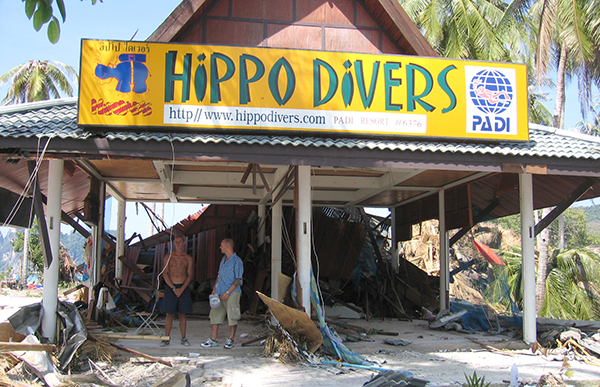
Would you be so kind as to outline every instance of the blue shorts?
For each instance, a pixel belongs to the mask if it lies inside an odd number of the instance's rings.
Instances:
[[[192,307],[191,292],[189,286],[185,288],[185,289],[180,297],[176,296],[171,288],[167,286],[165,290],[165,294],[163,300],[163,312],[167,314],[175,314],[176,312],[186,314],[192,312]],[[174,284],[175,288],[179,288],[184,284]]]

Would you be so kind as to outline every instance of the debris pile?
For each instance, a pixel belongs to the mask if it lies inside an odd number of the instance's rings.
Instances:
[[[538,340],[533,348],[534,353],[541,355],[549,359],[557,361],[570,361],[575,360],[584,362],[588,364],[600,367],[600,328],[598,322],[579,322],[582,328],[577,328],[566,325],[550,324],[541,324],[540,327],[545,330],[538,333]],[[578,322],[571,322],[572,325]]]

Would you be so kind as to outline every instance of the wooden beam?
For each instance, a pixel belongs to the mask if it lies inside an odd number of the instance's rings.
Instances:
[[[56,350],[56,346],[52,344],[27,343],[18,342],[0,342],[0,352],[4,353],[14,351],[41,351],[52,352]]]
[[[588,191],[598,180],[594,178],[588,178],[570,194],[558,205],[543,219],[534,227],[534,236],[536,236],[543,230],[550,225],[553,221],[576,201]]]
[[[93,333],[94,337],[107,341],[111,339],[116,339],[139,340],[152,340],[157,341],[166,340],[170,340],[170,336],[165,336],[143,335],[136,335],[112,333]]]
[[[472,229],[472,227],[480,222],[496,208],[499,204],[499,200],[494,200],[484,209],[473,218],[473,224],[467,227],[464,227],[460,230],[450,239],[449,244],[450,247],[458,241],[458,240]]]
[[[46,221],[43,206],[43,201],[37,177],[36,175],[34,186],[34,208],[37,218],[39,231],[42,241],[41,245],[44,262],[46,268],[49,268],[53,260]],[[36,165],[35,161],[30,160],[28,163],[30,178],[34,174]]]

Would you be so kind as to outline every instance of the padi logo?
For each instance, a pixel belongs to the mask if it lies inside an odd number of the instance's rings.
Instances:
[[[508,78],[498,71],[494,70],[482,70],[472,78],[469,92],[473,103],[481,112],[489,114],[498,114],[502,113],[510,106],[513,96],[513,88]]]
[[[468,118],[467,127],[467,132],[475,133],[490,132],[501,134],[516,134],[516,105],[515,101],[516,95],[515,85],[516,77],[513,69],[494,69],[471,66],[465,66],[468,98],[467,109]]]

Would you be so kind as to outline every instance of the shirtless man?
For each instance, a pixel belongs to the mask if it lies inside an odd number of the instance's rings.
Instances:
[[[174,244],[176,249],[164,258],[163,277],[167,286],[165,290],[163,309],[167,315],[165,323],[165,335],[170,337],[173,320],[175,312],[178,312],[181,334],[181,344],[188,347],[190,344],[186,336],[186,314],[192,311],[191,291],[188,286],[193,278],[193,262],[192,257],[185,252],[185,241],[183,235],[175,235]],[[166,346],[170,344],[170,340],[162,340],[160,346]]]

